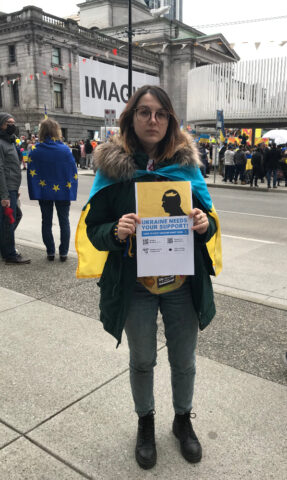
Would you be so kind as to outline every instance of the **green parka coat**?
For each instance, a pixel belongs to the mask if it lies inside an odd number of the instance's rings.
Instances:
[[[136,169],[145,169],[149,158],[146,154],[139,152],[131,156],[126,153],[118,141],[104,144],[97,148],[95,156],[95,165],[102,173],[110,178],[117,180],[121,178],[122,182],[113,184],[100,191],[90,199],[90,210],[86,218],[87,232],[90,241],[100,251],[110,251],[102,275],[98,284],[101,290],[100,301],[100,318],[106,331],[113,335],[120,343],[124,326],[137,278],[136,246],[133,245],[133,256],[124,256],[125,246],[114,238],[113,230],[118,221],[124,214],[136,212],[134,181],[151,181],[151,177],[147,175],[134,180],[133,174]],[[193,206],[201,209],[208,215],[209,227],[205,235],[194,234],[195,275],[191,277],[191,287],[194,306],[198,316],[200,329],[205,328],[215,315],[215,308],[211,281],[209,275],[214,275],[212,264],[205,244],[216,233],[216,225],[214,220],[193,194]],[[183,148],[177,152],[173,158],[157,164],[156,169],[175,163],[182,165],[198,165],[198,155],[196,147],[191,144],[189,148]]]

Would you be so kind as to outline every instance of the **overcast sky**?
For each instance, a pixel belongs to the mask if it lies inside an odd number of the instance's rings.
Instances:
[[[287,3],[280,0],[241,0],[237,2],[230,2],[230,0],[222,0],[218,1],[210,0],[205,0],[201,2],[196,2],[192,0],[183,0],[183,22],[192,26],[203,25],[197,28],[205,34],[222,33],[230,43],[235,43],[234,48],[242,60],[253,58],[265,58],[281,56],[287,56]],[[81,2],[70,0],[29,0],[13,0],[9,3],[1,0],[0,6],[0,10],[8,13],[22,9],[25,5],[34,5],[41,8],[46,12],[60,17],[67,16],[78,11],[77,3]],[[279,20],[273,20],[235,25],[227,26],[205,27],[205,25],[254,19],[270,18],[285,15],[286,18]],[[279,46],[280,43],[286,41],[285,46]],[[255,42],[258,44],[256,49]]]

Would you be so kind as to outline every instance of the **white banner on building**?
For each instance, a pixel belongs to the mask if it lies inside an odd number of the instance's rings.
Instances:
[[[89,59],[85,59],[79,56],[80,92],[80,97],[81,113],[85,115],[103,117],[105,109],[112,109],[116,110],[116,117],[118,119],[126,104],[128,99],[128,69],[112,65]],[[159,85],[159,77],[133,71],[133,91],[146,84]]]

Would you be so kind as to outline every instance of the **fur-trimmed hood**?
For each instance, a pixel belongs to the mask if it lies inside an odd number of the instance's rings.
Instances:
[[[133,178],[136,168],[137,168],[133,156],[129,154],[124,150],[121,137],[117,136],[118,137],[112,137],[109,142],[103,144],[97,147],[94,152],[94,165],[96,169],[100,169],[101,173],[110,178],[115,179],[122,179],[124,180]],[[201,164],[197,147],[189,134],[183,134],[183,141],[176,149],[171,163],[177,163],[182,166],[200,166]]]

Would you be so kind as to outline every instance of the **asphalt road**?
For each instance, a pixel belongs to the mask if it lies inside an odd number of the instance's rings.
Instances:
[[[218,287],[217,292],[234,294],[235,297],[256,299],[260,302],[265,302],[276,305],[287,305],[287,196],[276,192],[264,192],[252,191],[247,188],[243,190],[210,188],[212,197],[220,218],[222,233],[223,255],[223,272],[214,280],[214,284]]]
[[[219,189],[209,188],[210,192],[220,218],[223,236],[238,236],[241,238],[252,238],[258,241],[270,241],[280,245],[282,244],[287,245],[287,195],[270,192],[251,191],[246,188],[246,190],[226,189]]]

